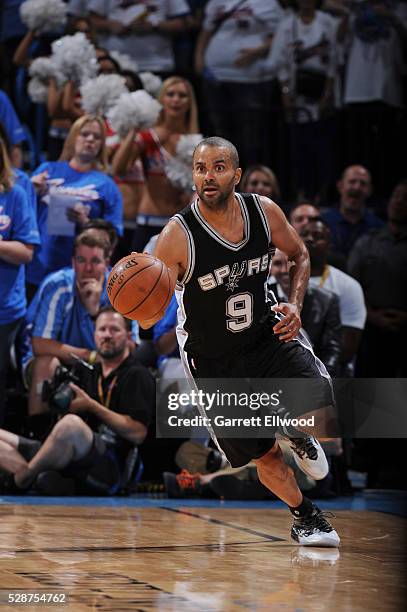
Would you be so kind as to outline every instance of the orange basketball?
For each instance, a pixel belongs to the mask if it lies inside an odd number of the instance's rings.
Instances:
[[[130,319],[143,320],[152,319],[162,310],[167,307],[172,297],[173,289],[168,268],[162,261],[150,255],[135,253],[122,258],[112,269],[109,275],[107,283],[107,293],[112,306],[123,315]]]

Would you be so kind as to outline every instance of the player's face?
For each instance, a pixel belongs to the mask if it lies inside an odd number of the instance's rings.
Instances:
[[[123,318],[119,313],[106,312],[101,314],[96,320],[95,331],[95,344],[98,352],[104,359],[111,359],[119,356],[123,354],[127,345],[129,337],[129,333],[126,328]]]
[[[310,221],[314,220],[320,216],[318,209],[311,205],[306,204],[296,207],[290,217],[290,223],[299,234],[301,230],[304,226],[306,226]]]
[[[247,181],[246,188],[247,192],[251,193],[255,193],[261,196],[272,198],[274,197],[274,193],[275,187],[273,183],[269,177],[265,173],[260,170],[254,170],[250,175]]]
[[[103,139],[101,128],[97,121],[84,123],[75,141],[75,156],[79,157],[83,161],[94,161],[97,157],[100,151],[102,144],[102,137]]]
[[[190,103],[189,94],[186,86],[183,82],[179,82],[172,85],[168,88],[163,96],[162,101],[163,108],[167,116],[178,117],[184,115],[190,108]]]
[[[193,180],[199,197],[209,208],[218,209],[224,208],[230,195],[234,192],[235,186],[239,183],[241,176],[241,168],[235,169],[228,150],[222,147],[202,146],[195,153],[193,161]]]
[[[84,245],[80,245],[77,249],[75,255],[73,256],[72,263],[78,286],[80,287],[90,279],[94,279],[101,281],[105,275],[107,262],[105,258],[103,250],[99,247],[91,247]]]

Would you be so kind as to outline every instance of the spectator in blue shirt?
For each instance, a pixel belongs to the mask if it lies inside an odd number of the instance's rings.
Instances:
[[[337,184],[337,188],[340,195],[339,208],[331,209],[322,216],[329,228],[331,237],[331,250],[347,257],[357,239],[372,229],[378,229],[385,223],[366,208],[366,202],[372,191],[372,185],[370,173],[366,168],[360,165],[353,165],[346,168]]]
[[[91,218],[101,218],[111,221],[120,235],[122,234],[122,200],[120,192],[112,179],[105,174],[107,164],[105,140],[105,126],[102,117],[84,115],[73,124],[67,137],[60,161],[43,163],[33,174],[32,180],[38,196],[38,224],[41,237],[41,248],[36,253],[32,263],[28,268],[27,279],[29,283],[38,286],[46,275],[69,265],[75,234],[79,233]],[[50,233],[48,225],[49,207],[54,206],[56,197],[63,198],[68,203],[64,235],[54,233]]]
[[[70,364],[73,359],[72,355],[91,362],[94,358],[94,320],[100,307],[109,303],[106,291],[107,268],[110,245],[108,241],[94,234],[93,230],[86,230],[75,239],[72,267],[63,269],[49,275],[41,285],[27,313],[28,341],[31,337],[34,358],[28,371],[31,379],[29,398],[29,414],[42,412],[47,407],[41,403],[41,390],[43,381],[52,377],[58,363]],[[23,369],[26,375],[31,355],[28,349],[23,359]]]
[[[9,360],[9,353],[17,332],[19,324],[26,311],[25,281],[24,264],[31,260],[33,253],[34,245],[39,244],[39,235],[34,215],[23,189],[14,183],[14,176],[13,171],[4,140],[0,138],[0,425],[4,422],[5,393]]]
[[[12,164],[17,167],[21,167],[22,161],[21,143],[26,140],[25,132],[22,126],[10,99],[4,91],[0,90],[0,121],[4,126],[7,133],[8,140],[11,146],[11,155],[10,155]]]

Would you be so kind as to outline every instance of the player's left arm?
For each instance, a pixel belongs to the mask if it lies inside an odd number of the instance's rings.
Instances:
[[[268,198],[261,197],[261,203],[267,218],[274,246],[285,253],[293,264],[290,269],[290,289],[289,302],[272,308],[276,312],[284,314],[284,319],[274,326],[274,332],[279,335],[280,340],[287,342],[294,339],[302,325],[300,315],[310,275],[310,262],[308,252],[303,242],[294,229],[288,222],[282,210]]]

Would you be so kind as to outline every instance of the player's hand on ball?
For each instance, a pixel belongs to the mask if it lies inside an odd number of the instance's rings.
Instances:
[[[278,335],[280,341],[289,342],[295,338],[302,325],[299,311],[295,304],[287,303],[282,303],[271,308],[273,311],[284,315],[284,318],[276,324],[273,328],[274,333]]]
[[[148,329],[156,322],[161,319],[172,298],[175,285],[168,268],[160,259],[148,254],[133,252],[132,254],[123,258],[112,268],[107,281],[107,294],[114,309],[129,319],[137,320],[144,329]]]

